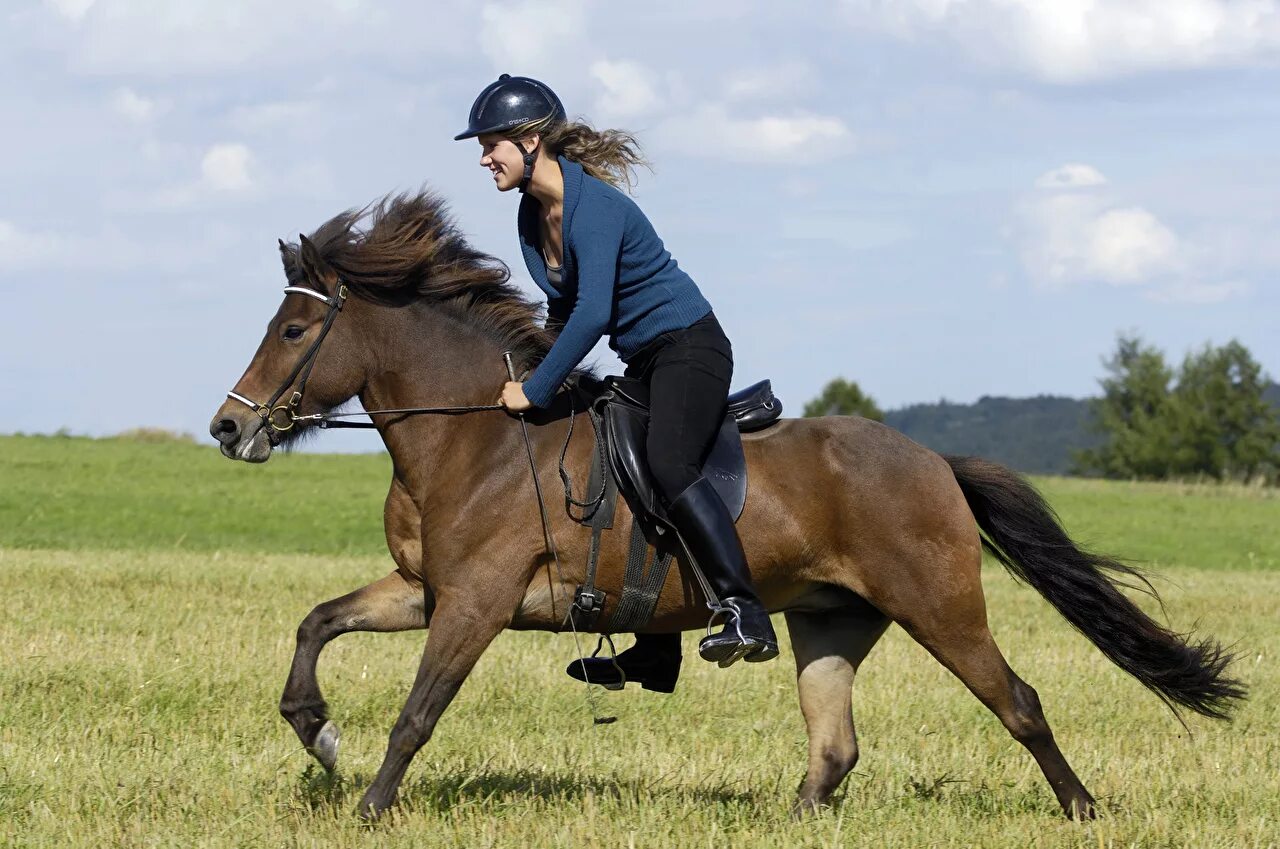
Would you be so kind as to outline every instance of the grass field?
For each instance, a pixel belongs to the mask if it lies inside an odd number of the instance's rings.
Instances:
[[[374,827],[361,826],[351,812],[375,770],[416,666],[424,634],[348,635],[332,644],[321,659],[321,682],[344,735],[338,775],[331,779],[313,766],[275,710],[298,621],[317,603],[386,573],[379,514],[390,464],[383,457],[293,455],[256,468],[230,463],[205,446],[0,436],[0,846],[690,846],[694,847],[941,846],[1280,846],[1280,633],[1280,500],[1274,492],[1242,488],[1038,480],[1077,537],[1157,568],[1173,625],[1214,633],[1242,651],[1237,671],[1254,692],[1231,725],[1190,718],[1185,730],[1155,698],[1109,664],[1038,597],[990,565],[985,572],[993,630],[1015,669],[1038,689],[1063,751],[1107,812],[1095,824],[1065,822],[1033,761],[963,687],[896,628],[874,649],[855,685],[854,707],[863,758],[829,812],[795,824],[786,815],[806,760],[789,652],[775,663],[720,670],[696,660],[694,634],[686,635],[686,671],[674,696],[629,691],[601,697],[619,722],[593,728],[581,688],[561,673],[575,651],[570,635],[504,633],[486,656],[407,775],[399,808]]]

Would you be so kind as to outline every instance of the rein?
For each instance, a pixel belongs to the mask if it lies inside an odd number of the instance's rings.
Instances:
[[[506,409],[502,404],[441,406],[386,409],[347,413],[323,413],[299,415],[298,410],[320,347],[349,295],[346,285],[341,283],[332,298],[314,289],[298,286],[286,286],[283,291],[287,294],[303,294],[323,302],[329,307],[319,333],[282,384],[263,404],[231,390],[226,396],[248,406],[277,434],[289,432],[300,423],[314,423],[321,429],[358,428],[376,428],[374,422],[347,422],[339,420],[355,416],[437,414],[453,415]],[[551,556],[561,585],[565,583],[535,462],[524,414],[518,413],[540,513],[546,551]],[[573,407],[570,393],[570,414],[565,441],[559,456],[559,472],[564,488],[567,514],[571,505],[586,510],[595,508],[605,496],[604,477],[608,470],[602,469],[600,494],[583,502],[573,498],[571,480],[565,468],[565,459],[573,431]],[[586,697],[596,725],[616,722],[616,716],[602,715],[587,677],[583,653],[571,606],[566,618],[571,628],[586,683]],[[512,352],[503,355],[510,380],[516,381]],[[296,379],[299,385],[285,404],[278,403]]]
[[[338,419],[362,415],[459,414],[506,409],[500,404],[442,406],[373,410],[356,413],[324,413],[301,415],[297,412],[302,400],[308,380],[320,347],[350,293],[345,284],[339,284],[337,293],[331,297],[314,289],[298,286],[286,286],[283,291],[287,294],[303,294],[324,302],[329,308],[318,335],[301,357],[289,375],[265,403],[260,403],[234,391],[228,391],[227,397],[249,406],[276,434],[289,432],[300,422],[314,422],[322,429],[354,428],[376,428],[374,422],[343,422]],[[299,385],[284,405],[278,403],[296,379]]]

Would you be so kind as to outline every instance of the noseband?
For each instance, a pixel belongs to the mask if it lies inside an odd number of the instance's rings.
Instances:
[[[283,291],[287,294],[295,293],[310,296],[327,304],[328,310],[318,335],[302,356],[289,375],[266,403],[259,403],[234,391],[228,391],[227,397],[248,405],[275,433],[284,433],[292,430],[300,418],[297,414],[305,388],[321,344],[325,338],[348,296],[347,286],[340,283],[335,295],[331,297],[311,288],[296,286],[286,286]],[[298,388],[291,395],[287,403],[278,403],[295,380],[299,380]]]
[[[320,413],[305,415],[298,414],[304,391],[320,346],[349,295],[346,285],[340,283],[336,295],[331,297],[311,288],[287,285],[283,290],[286,294],[295,293],[310,296],[325,303],[329,308],[318,335],[302,356],[290,374],[266,403],[259,403],[234,391],[227,392],[227,397],[249,406],[275,434],[282,434],[292,430],[299,422],[312,422],[322,428],[375,428],[372,422],[344,422],[339,420],[353,416],[440,414],[458,414],[505,409],[501,404],[463,405],[367,410],[362,413]],[[299,380],[298,387],[284,404],[278,403],[295,380]]]
[[[283,291],[287,294],[302,294],[324,302],[329,307],[319,333],[280,386],[265,403],[259,403],[234,391],[229,391],[226,396],[251,408],[275,434],[290,432],[300,422],[313,422],[320,427],[376,427],[373,423],[349,423],[336,420],[354,415],[379,415],[454,414],[505,409],[502,404],[466,405],[369,410],[362,413],[319,413],[302,416],[297,413],[320,346],[349,295],[348,287],[340,281],[336,294],[331,297],[308,287],[286,286]],[[546,550],[553,560],[558,578],[563,585],[565,581],[554,540],[524,415],[518,412],[540,512]],[[573,499],[570,479],[565,467],[565,460],[573,432],[575,413],[570,391],[568,424],[564,443],[559,456],[559,472],[565,490],[566,512],[571,504],[582,508],[595,507],[605,495],[603,476],[599,495],[584,502]],[[606,724],[616,721],[616,717],[601,715],[587,680],[587,700],[592,709],[594,724]],[[569,613],[565,617],[573,633],[579,658],[584,655],[574,617]],[[511,352],[504,352],[509,380],[517,380]],[[278,403],[297,379],[299,385],[285,404]],[[609,472],[602,467],[601,474],[606,476]]]

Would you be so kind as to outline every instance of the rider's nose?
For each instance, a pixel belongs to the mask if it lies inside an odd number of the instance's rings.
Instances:
[[[240,430],[238,422],[231,418],[215,418],[210,427],[210,432],[213,437],[223,444],[228,445],[233,445],[238,438]]]

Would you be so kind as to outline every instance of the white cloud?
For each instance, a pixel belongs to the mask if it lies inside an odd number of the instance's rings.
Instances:
[[[212,202],[237,202],[259,198],[263,193],[254,172],[255,158],[248,145],[237,142],[211,144],[200,156],[198,177],[179,182],[172,183],[126,207],[135,210],[169,210],[193,207]],[[180,152],[184,161],[189,163],[194,152],[188,150]]]
[[[750,118],[735,117],[723,104],[704,104],[689,114],[668,119],[658,130],[667,145],[691,155],[719,157],[726,155],[739,161],[767,161],[785,158],[792,163],[802,163],[807,155],[816,155],[818,146],[839,141],[848,148],[851,133],[839,118],[800,111],[787,115],[768,115]]]
[[[515,0],[515,2],[489,2],[482,7],[480,40],[481,48],[499,72],[538,77],[585,34],[584,3],[580,0]]]
[[[111,97],[111,107],[118,114],[130,120],[140,123],[144,123],[150,120],[156,114],[157,106],[155,101],[139,94],[130,88],[125,87],[116,90]]]
[[[1025,267],[1035,282],[1048,288],[1062,288],[1072,284],[1099,281],[1114,285],[1144,285],[1161,275],[1176,271],[1179,259],[1179,243],[1172,231],[1147,210],[1137,206],[1119,207],[1096,195],[1063,192],[1033,199],[1021,211],[1022,256]]]
[[[808,62],[789,61],[767,66],[741,70],[728,76],[725,85],[725,99],[732,102],[743,101],[757,102],[775,100],[790,101],[815,89],[818,78],[816,70]]]
[[[217,191],[236,192],[248,189],[254,185],[249,173],[252,155],[248,147],[239,143],[224,143],[214,145],[207,150],[201,161],[201,175],[205,185]]]
[[[1239,66],[1274,61],[1280,57],[1280,3],[1275,0],[843,0],[846,16],[855,27],[879,29],[907,40],[935,40],[953,45],[983,64],[1020,69],[1046,80],[1062,83],[1091,81],[1151,70]]]
[[[637,62],[600,60],[593,63],[589,70],[591,76],[599,82],[604,91],[595,100],[595,111],[601,120],[606,122],[612,119],[626,119],[646,114],[659,107],[662,102],[657,90],[657,80],[652,71]]]
[[[61,16],[74,23],[79,22],[87,13],[94,4],[96,0],[45,0],[45,4],[52,7]]]
[[[1107,180],[1097,169],[1087,164],[1075,163],[1068,163],[1049,171],[1039,177],[1035,183],[1036,188],[1051,189],[1062,189],[1098,186],[1106,184]]]
[[[267,68],[287,70],[290,78],[306,78],[334,69],[349,69],[371,61],[386,62],[430,56],[443,64],[466,58],[475,51],[476,5],[466,0],[439,0],[431,3],[401,4],[398,8],[349,0],[166,0],[44,0],[66,24],[55,47],[64,53],[67,66],[74,72],[102,75],[149,76],[168,81],[176,74],[243,74]]]
[[[1121,202],[1111,190],[1097,188],[1108,184],[1106,178],[1092,166],[1072,163],[1043,174],[1035,183],[1038,191],[1028,197],[1017,210],[1017,224],[1006,233],[1017,239],[1024,267],[1034,284],[1051,290],[1095,283],[1138,288],[1149,300],[1212,305],[1250,292],[1246,281],[1231,278],[1233,267],[1222,267],[1221,256],[1200,238],[1181,236],[1144,206]]]
[[[1148,211],[1140,207],[1108,209],[1097,217],[1088,228],[1085,256],[1087,272],[1107,282],[1115,284],[1142,284],[1161,274],[1174,270],[1178,262],[1179,241],[1173,232]]]

